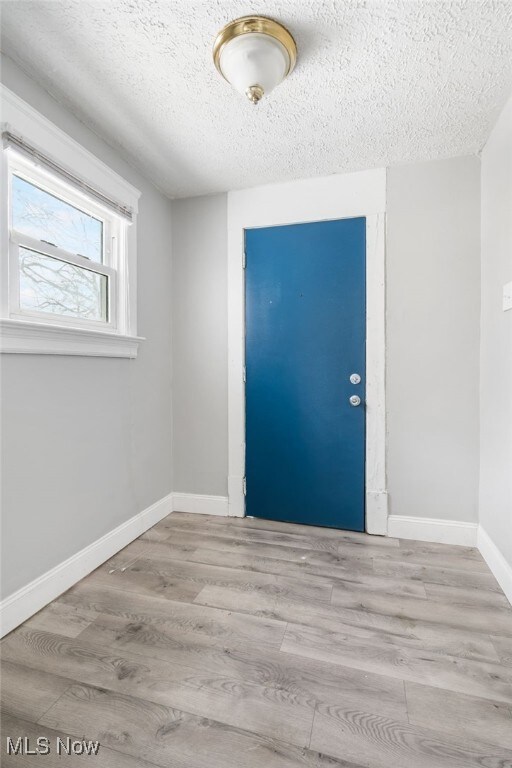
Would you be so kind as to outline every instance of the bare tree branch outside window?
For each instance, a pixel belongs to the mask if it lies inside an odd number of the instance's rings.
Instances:
[[[24,248],[20,248],[20,306],[25,309],[95,320],[107,320],[106,298],[108,277]]]

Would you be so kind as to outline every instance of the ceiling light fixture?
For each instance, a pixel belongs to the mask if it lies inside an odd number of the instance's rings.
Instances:
[[[253,104],[257,104],[263,96],[268,94],[290,74],[295,65],[297,54],[296,44],[290,32],[283,26],[270,18],[259,16],[245,16],[229,23],[218,34],[214,44],[213,55],[215,65],[223,77],[239,92],[246,95]]]

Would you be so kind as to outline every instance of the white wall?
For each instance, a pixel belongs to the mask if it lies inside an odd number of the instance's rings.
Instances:
[[[478,505],[480,259],[479,249],[480,163],[476,156],[394,167],[388,170],[387,206],[387,385],[388,407],[388,485],[391,515],[399,515],[476,522]]]
[[[172,491],[171,400],[171,217],[170,202],[110,148],[39,87],[6,57],[2,57],[2,79],[4,84],[142,191],[138,224],[138,332],[148,340],[141,343],[137,360],[23,355],[1,356],[2,414],[2,595],[9,595]]]
[[[227,250],[226,195],[215,196],[173,201],[173,281],[172,304],[173,328],[173,458],[174,490],[178,492],[225,496],[227,492],[227,264]]]
[[[480,389],[481,447],[480,456],[480,523],[484,530],[512,568],[512,311],[502,312],[502,286],[512,280],[512,97],[508,102],[491,134],[482,154],[482,169],[481,244],[482,254],[481,277],[481,362]],[[512,589],[512,569],[509,578]]]

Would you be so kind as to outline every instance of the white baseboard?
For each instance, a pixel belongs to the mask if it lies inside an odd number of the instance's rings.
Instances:
[[[132,541],[169,514],[172,510],[173,496],[169,494],[55,567],[6,598],[0,604],[0,637],[2,637],[41,609],[126,546]]]
[[[510,603],[512,604],[512,566],[505,558],[497,546],[480,524],[478,528],[478,548],[483,557]]]
[[[477,536],[478,524],[458,521],[429,518],[419,518],[407,516],[390,515],[388,519],[388,535],[392,537],[418,540],[422,541],[476,547],[477,543]]]
[[[202,495],[186,493],[177,493],[176,491],[173,495],[173,511],[177,511],[189,513],[194,513],[207,515],[228,516],[228,498],[223,496]]]

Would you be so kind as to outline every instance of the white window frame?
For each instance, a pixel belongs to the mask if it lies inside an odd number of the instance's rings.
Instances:
[[[102,250],[103,262],[98,262],[67,251],[58,246],[32,237],[14,229],[11,215],[9,223],[9,317],[37,321],[45,323],[52,322],[80,328],[95,328],[99,330],[117,331],[119,320],[117,314],[117,299],[119,290],[118,269],[125,256],[121,251],[119,244],[123,223],[106,209],[99,206],[85,195],[79,193],[59,179],[9,148],[7,152],[8,180],[8,209],[12,215],[12,181],[14,175],[94,217],[102,222]],[[55,313],[23,309],[20,303],[20,283],[19,252],[20,246],[107,277],[108,286],[107,307],[107,320],[103,321],[78,318]]]
[[[4,353],[58,354],[124,357],[136,357],[141,338],[137,336],[136,317],[136,217],[140,192],[2,85],[0,92],[3,116],[9,121],[1,124],[2,129],[18,137],[116,205],[133,210],[131,222],[114,208],[94,197],[8,143],[3,146],[0,171],[2,188],[0,218],[1,265],[0,316],[0,351]],[[105,321],[85,319],[21,308],[19,297],[20,274],[19,265],[19,247],[24,247],[108,277],[108,315]],[[11,187],[13,174],[20,177],[103,222],[103,259],[100,263],[14,230],[11,225]]]

